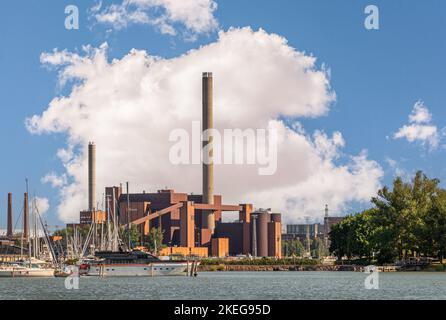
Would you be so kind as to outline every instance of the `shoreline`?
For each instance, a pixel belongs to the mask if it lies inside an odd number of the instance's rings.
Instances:
[[[263,272],[282,271],[293,272],[291,271],[300,272],[316,271],[331,272],[364,272],[366,266],[350,265],[201,265],[197,268],[199,272]],[[436,270],[433,268],[412,268],[403,270],[396,266],[376,266],[378,272],[446,272],[443,270]]]
[[[340,265],[339,266],[333,265],[200,265],[197,271],[206,272],[219,272],[223,271],[228,272],[234,271],[235,272],[253,272],[288,271],[345,271],[362,272],[364,267],[363,266],[345,265],[344,266]]]

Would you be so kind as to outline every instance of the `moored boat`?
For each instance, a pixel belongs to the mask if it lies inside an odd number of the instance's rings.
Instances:
[[[141,277],[164,276],[184,276],[188,274],[191,263],[187,261],[179,261],[171,260],[163,261],[155,256],[145,252],[139,251],[133,251],[129,252],[96,252],[96,260],[92,260],[82,267],[87,269],[86,275],[89,276],[112,277]]]
[[[49,266],[46,262],[34,259],[31,259],[31,261],[19,261],[14,263],[6,264],[0,267],[0,278],[17,278],[21,277],[25,278],[46,277],[54,277],[55,269]]]

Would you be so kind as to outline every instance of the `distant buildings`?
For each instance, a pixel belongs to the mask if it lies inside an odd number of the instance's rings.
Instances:
[[[107,221],[106,212],[104,211],[100,211],[94,210],[96,211],[81,211],[80,214],[80,224],[81,226],[90,225],[93,223],[100,224],[104,223]]]
[[[286,233],[282,235],[282,240],[284,241],[297,239],[303,243],[301,244],[305,244],[308,242],[307,239],[312,241],[315,239],[322,239],[326,248],[329,248],[330,244],[330,234],[332,226],[341,222],[345,217],[330,217],[328,213],[328,206],[326,206],[325,211],[324,222],[323,224],[317,223],[295,224],[291,224],[286,226]]]
[[[324,237],[324,225],[323,225],[319,223],[314,223],[316,224],[297,224],[287,225],[286,228],[286,234],[283,236],[289,235],[292,239],[298,238],[302,243],[307,237],[307,236],[311,239],[319,238],[323,239]]]

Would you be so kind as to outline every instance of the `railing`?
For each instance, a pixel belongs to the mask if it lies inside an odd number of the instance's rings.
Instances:
[[[434,261],[434,259],[432,258],[416,258],[412,257],[410,258],[404,259],[397,262],[396,265],[403,267],[414,267],[421,266],[419,267],[431,265]]]

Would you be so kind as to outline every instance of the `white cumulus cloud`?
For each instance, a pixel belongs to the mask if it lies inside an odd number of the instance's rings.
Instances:
[[[431,122],[432,118],[432,115],[428,109],[424,104],[422,101],[417,101],[419,102],[416,102],[410,115],[409,118],[410,123],[417,123],[422,124]]]
[[[131,181],[131,192],[143,191],[152,192],[167,186],[181,192],[201,193],[201,165],[172,165],[169,161],[169,136],[172,130],[180,128],[191,132],[192,121],[201,120],[201,73],[211,71],[214,75],[214,116],[216,129],[253,129],[275,128],[278,133],[278,165],[276,175],[260,177],[257,165],[218,165],[215,169],[215,192],[223,195],[225,204],[252,203],[257,207],[267,207],[285,214],[285,221],[290,222],[308,215],[323,215],[323,208],[326,203],[335,211],[343,210],[352,202],[367,202],[379,187],[383,172],[377,163],[369,159],[365,151],[358,155],[344,155],[342,149],[346,143],[340,132],[329,134],[319,131],[307,133],[299,122],[286,126],[282,117],[319,117],[327,114],[331,103],[336,99],[325,70],[316,68],[316,59],[292,48],[283,37],[265,32],[242,28],[219,33],[219,40],[170,60],[151,56],[146,51],[134,50],[120,59],[108,62],[106,45],[96,48],[85,47],[83,53],[54,52],[42,55],[42,62],[58,68],[61,81],[75,81],[69,96],[55,97],[43,113],[27,119],[26,126],[32,134],[67,134],[66,152],[57,151],[66,170],[63,174],[68,178],[59,186],[61,201],[58,207],[59,217],[65,221],[76,221],[80,210],[87,206],[87,145],[90,140],[97,143],[98,189],[127,181]],[[60,182],[53,177],[46,180]]]
[[[423,146],[426,145],[435,150],[438,146],[440,141],[440,137],[438,128],[432,122],[432,115],[428,109],[422,101],[417,101],[414,106],[412,112],[409,116],[409,124],[405,125],[398,130],[394,135],[394,139],[406,139],[409,143],[417,142],[421,143]]]
[[[44,183],[49,183],[53,186],[51,187],[58,188],[64,186],[67,182],[66,176],[64,175],[59,175],[53,172],[52,172],[50,173],[49,173],[41,179],[41,182]]]
[[[101,1],[90,9],[90,13],[98,23],[107,25],[117,30],[123,29],[133,24],[150,25],[157,27],[161,33],[171,35],[176,35],[179,27],[183,28],[188,36],[193,38],[199,34],[213,32],[218,26],[218,22],[214,16],[214,12],[217,8],[217,3],[212,0],[123,0],[118,4],[112,4],[103,8]]]
[[[36,197],[35,200],[35,204],[37,208],[40,215],[42,216],[47,213],[50,208],[49,200],[47,198],[41,197]]]

